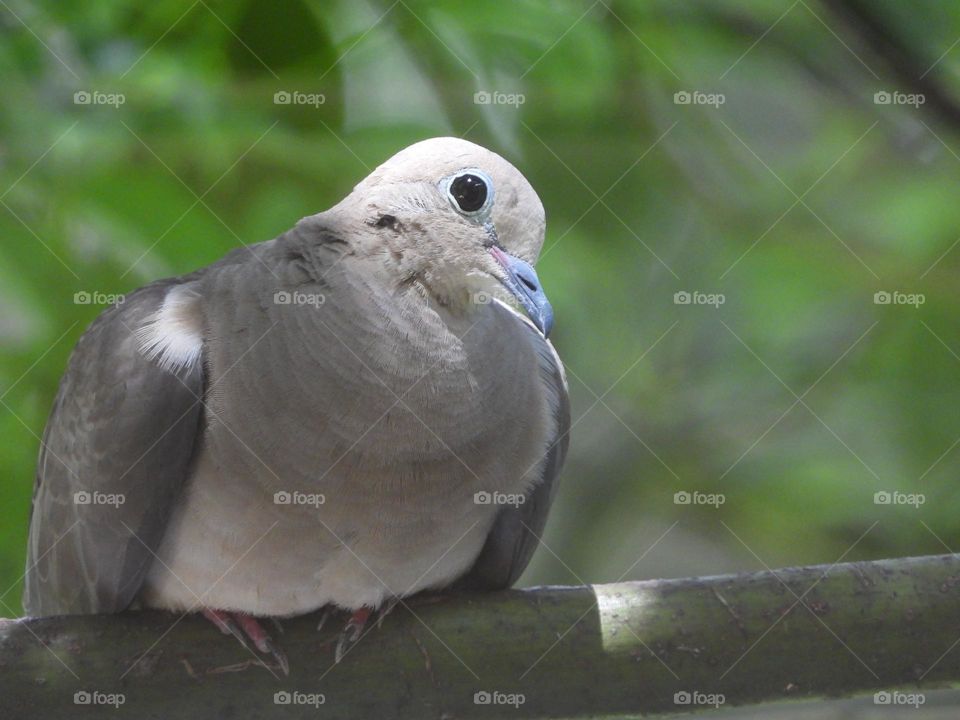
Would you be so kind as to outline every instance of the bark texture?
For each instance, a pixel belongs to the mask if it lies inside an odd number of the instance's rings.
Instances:
[[[273,632],[291,662],[289,677],[200,618],[155,612],[0,621],[0,718],[73,718],[86,716],[157,718],[573,718],[678,713],[775,700],[859,694],[900,687],[906,692],[960,681],[960,554],[800,568],[704,578],[621,583],[583,587],[545,587],[480,596],[419,597],[397,607],[379,629],[372,626],[338,665],[333,651],[346,615],[333,614],[319,632],[317,615],[282,621],[284,633]]]

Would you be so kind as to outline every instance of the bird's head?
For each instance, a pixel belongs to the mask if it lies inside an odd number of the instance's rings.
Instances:
[[[537,194],[521,173],[501,156],[471,142],[450,137],[430,139],[411,145],[385,162],[360,183],[342,204],[349,207],[351,217],[362,217],[370,247],[377,249],[401,282],[416,282],[444,305],[463,307],[488,302],[503,289],[519,304],[544,335],[549,334],[554,315],[533,266],[543,245],[545,229],[544,209]]]

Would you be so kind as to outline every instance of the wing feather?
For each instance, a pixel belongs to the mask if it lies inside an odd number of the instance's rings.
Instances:
[[[570,425],[570,410],[567,382],[562,364],[551,343],[530,325],[540,359],[541,378],[554,418],[554,432],[547,445],[541,469],[541,480],[527,493],[525,502],[517,506],[504,506],[499,512],[479,556],[469,571],[453,584],[452,588],[472,591],[491,591],[509,587],[518,579],[529,563],[543,533],[548,513],[558,487],[558,479],[568,450]]]
[[[63,377],[42,440],[32,504],[24,598],[26,613],[36,616],[114,612],[127,608],[139,590],[187,472],[199,433],[204,385],[201,359],[170,371],[144,353],[138,331],[158,315],[170,288],[183,288],[179,280],[165,280],[142,288],[99,316],[78,342]]]

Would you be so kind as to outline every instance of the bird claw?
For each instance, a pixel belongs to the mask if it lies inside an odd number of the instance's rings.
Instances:
[[[381,629],[384,618],[394,610],[401,600],[400,596],[391,596],[380,608],[377,612],[376,626],[378,630]]]
[[[338,637],[335,652],[335,662],[339,663],[344,656],[352,649],[364,634],[364,630],[370,617],[375,612],[368,607],[362,607],[352,613],[352,614]],[[400,601],[399,597],[394,597],[389,598],[377,611],[376,628],[381,629],[384,617],[392,611]],[[326,606],[322,611],[317,626],[317,631],[321,630],[332,615],[336,612],[336,608],[332,606]]]
[[[202,612],[203,616],[209,620],[225,635],[231,635],[239,641],[246,649],[251,649],[247,639],[240,627],[231,615],[226,612],[205,608]]]
[[[289,662],[284,652],[274,643],[272,639],[260,625],[256,618],[245,613],[232,613],[225,611],[204,608],[202,612],[203,616],[215,624],[222,633],[232,635],[248,650],[252,651],[250,644],[252,642],[255,649],[261,653],[271,656],[276,662],[285,675],[289,675]]]
[[[335,662],[338,663],[345,655],[358,641],[363,633],[364,628],[371,613],[370,608],[362,607],[354,612],[339,636],[335,652]]]
[[[273,642],[271,638],[266,638],[263,644],[263,648],[261,651],[272,656],[285,676],[289,676],[289,662],[283,650]]]
[[[323,609],[318,623],[316,629],[318,631],[322,630],[325,624],[333,612],[333,608],[330,606],[325,606]]]

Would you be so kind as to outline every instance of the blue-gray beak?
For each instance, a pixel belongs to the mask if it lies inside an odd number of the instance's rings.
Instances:
[[[506,286],[524,308],[534,325],[543,333],[544,337],[548,337],[553,325],[553,312],[552,307],[545,294],[535,270],[530,264],[503,251],[498,246],[492,246],[489,251],[505,270],[507,278]]]

